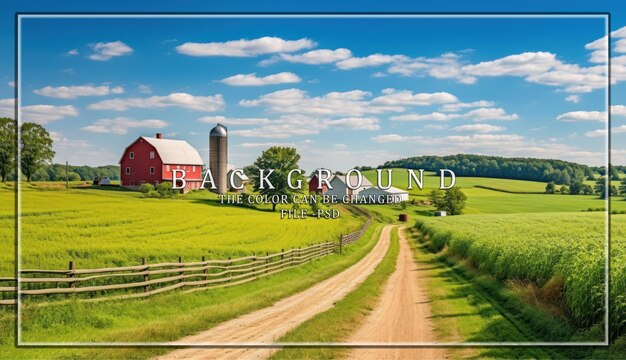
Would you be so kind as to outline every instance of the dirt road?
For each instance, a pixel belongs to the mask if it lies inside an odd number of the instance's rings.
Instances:
[[[352,291],[370,275],[383,258],[390,244],[390,234],[391,226],[385,226],[382,231],[379,241],[370,252],[357,263],[340,273],[304,291],[279,301],[269,307],[264,308],[220,324],[215,327],[172,343],[172,345],[181,344],[240,343],[244,342],[271,343],[280,337],[315,315],[331,308],[333,304],[344,297]],[[279,349],[237,348],[225,349],[195,348],[188,348],[173,351],[156,359],[253,359],[266,358]]]
[[[426,290],[419,281],[419,265],[414,262],[413,256],[408,241],[400,230],[400,249],[395,271],[390,277],[384,288],[379,304],[367,317],[364,323],[350,339],[350,341],[362,343],[369,342],[436,342],[430,318],[431,314]],[[351,359],[374,359],[378,360],[389,359],[441,359],[446,357],[445,350],[436,348],[382,349],[358,348],[351,351],[347,357]]]

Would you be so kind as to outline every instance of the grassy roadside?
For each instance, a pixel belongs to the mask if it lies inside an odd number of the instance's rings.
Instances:
[[[383,259],[370,276],[360,285],[343,299],[337,302],[335,307],[312,318],[276,341],[283,342],[328,342],[345,341],[355,328],[364,320],[366,316],[375,306],[381,293],[384,284],[394,270],[399,251],[398,228],[393,228],[391,234],[391,245]],[[342,348],[287,348],[273,354],[272,359],[330,359],[337,358],[350,349]]]
[[[343,255],[332,255],[291,270],[252,282],[243,286],[184,294],[177,292],[156,296],[150,299],[96,303],[70,303],[57,306],[23,308],[23,341],[93,342],[170,341],[209,328],[219,323],[270,305],[280,299],[303,290],[351,266],[369,252],[378,239],[382,225],[375,222],[361,240],[346,248]],[[35,358],[110,359],[140,359],[166,352],[171,349],[157,348],[89,349],[72,348],[66,349],[14,348],[14,313],[7,309],[0,312],[0,358],[15,359]]]
[[[602,329],[591,329],[583,336],[563,319],[556,318],[548,313],[525,302],[512,290],[490,276],[478,273],[462,261],[447,254],[445,250],[435,253],[430,250],[428,241],[420,237],[415,228],[409,231],[415,258],[422,266],[421,274],[428,288],[436,333],[439,341],[504,342],[527,341],[575,341],[594,337],[601,342]],[[508,348],[493,347],[489,348],[451,348],[450,353],[453,358],[572,358],[595,357],[594,349],[582,349],[527,347]]]

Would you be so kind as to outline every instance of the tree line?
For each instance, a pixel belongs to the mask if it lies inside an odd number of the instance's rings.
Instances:
[[[521,158],[511,158],[466,154],[445,156],[420,156],[385,162],[380,168],[398,168],[421,169],[429,171],[437,171],[441,169],[450,169],[458,176],[502,178],[546,182],[553,182],[560,185],[567,185],[587,179],[595,179],[594,169],[588,166],[566,161],[551,159]]]
[[[21,159],[20,163],[23,176],[27,181],[60,181],[66,179],[66,167],[62,164],[51,164],[55,154],[53,147],[53,141],[49,133],[42,125],[27,122],[20,125],[20,143]],[[15,180],[17,165],[17,124],[15,120],[10,118],[0,118],[0,178],[3,182]],[[112,179],[119,179],[119,166],[115,165],[93,167],[87,166],[69,166],[67,176],[70,181],[85,180],[92,180],[97,177],[107,176]]]

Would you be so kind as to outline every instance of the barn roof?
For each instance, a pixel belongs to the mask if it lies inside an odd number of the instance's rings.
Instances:
[[[375,192],[377,191],[389,194],[404,194],[409,192],[395,187],[391,187],[388,189],[383,189],[379,187],[372,187],[362,191],[365,192],[369,192],[373,191]]]
[[[174,164],[197,165],[205,165],[197,150],[184,140],[161,139],[141,136],[142,140],[143,139],[155,148],[164,164]]]
[[[362,177],[362,181],[361,188],[366,187],[371,187],[373,186],[371,182],[365,177]],[[335,179],[336,178],[343,183],[346,184],[346,175],[334,175],[331,181]],[[357,180],[357,175],[351,175],[351,184],[355,184]]]

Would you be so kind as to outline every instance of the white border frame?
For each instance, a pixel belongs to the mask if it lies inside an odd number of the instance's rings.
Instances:
[[[21,271],[21,203],[21,149],[17,146],[17,184],[16,188],[17,200],[16,216],[17,220],[16,232],[17,242],[16,247],[17,307],[17,347],[109,347],[113,348],[124,347],[213,348],[254,348],[329,347],[391,348],[446,347],[502,347],[605,346],[609,346],[609,310],[610,222],[610,196],[605,197],[606,214],[605,223],[605,284],[604,341],[600,342],[410,342],[388,343],[304,342],[274,343],[254,342],[232,343],[200,343],[164,342],[23,342],[21,330],[21,282],[18,275]],[[238,18],[242,19],[255,18],[427,18],[579,18],[604,19],[607,48],[607,72],[605,92],[605,110],[607,114],[605,148],[605,165],[607,169],[610,161],[610,132],[611,128],[610,111],[610,14],[534,14],[530,13],[524,14],[33,14],[21,14],[17,13],[17,64],[17,99],[16,103],[17,125],[21,126],[21,41],[22,19],[45,18],[153,18],[161,19],[170,18]],[[21,136],[18,130],[17,142],[20,143]],[[607,176],[607,184],[610,184]]]

